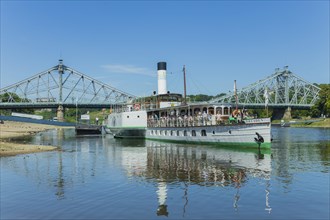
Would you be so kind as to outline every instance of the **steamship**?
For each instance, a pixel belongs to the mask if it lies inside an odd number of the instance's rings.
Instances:
[[[166,77],[166,62],[160,62],[157,64],[158,70],[158,94],[143,99],[136,99],[127,104],[125,109],[114,110],[107,118],[106,129],[110,131],[116,138],[142,138],[161,141],[224,145],[237,145],[256,146],[256,143],[264,147],[270,147],[271,137],[271,123],[270,118],[254,118],[232,106],[224,103],[220,104],[203,102],[197,103],[187,103],[181,94],[167,92]],[[185,77],[185,66],[183,70]]]

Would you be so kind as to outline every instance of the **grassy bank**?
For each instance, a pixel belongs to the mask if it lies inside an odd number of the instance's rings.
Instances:
[[[293,119],[289,121],[291,122],[294,122],[289,125],[292,127],[317,127],[330,128],[330,119],[328,118],[323,119],[317,118],[308,118],[304,119]],[[276,120],[272,121],[272,124],[280,124],[281,122],[281,120]],[[320,120],[321,121],[316,121],[316,120]],[[312,121],[315,120],[315,122]],[[290,122],[288,121],[286,121],[286,122]]]
[[[317,127],[330,128],[330,119],[328,118],[325,119],[321,121],[311,122],[306,121],[308,122],[303,122],[303,121],[300,123],[291,124],[292,127]],[[298,120],[297,122],[299,122]]]

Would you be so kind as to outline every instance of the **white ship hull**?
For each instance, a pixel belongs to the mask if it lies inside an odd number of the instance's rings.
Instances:
[[[271,141],[271,135],[270,131],[271,123],[254,123],[252,124],[236,124],[228,125],[206,126],[184,127],[157,127],[147,128],[146,137],[148,139],[154,140],[169,141],[192,143],[219,144],[228,144],[233,145],[237,144],[242,145],[252,145],[257,146],[257,142],[256,140],[258,137],[257,133],[262,137],[263,141],[261,144],[262,147],[268,147]]]
[[[165,127],[160,124],[150,127],[147,126],[146,111],[139,111],[135,112],[129,112],[113,113],[108,116],[108,121],[105,127],[105,130],[113,135],[117,138],[143,138],[152,140],[189,143],[204,144],[227,145],[252,146],[258,146],[258,142],[260,143],[262,148],[269,148],[271,141],[271,124],[269,118],[246,120],[242,123],[237,123],[216,125],[194,126],[169,126]]]
[[[107,120],[105,127],[105,131],[109,134],[111,134],[115,136],[113,137],[120,138],[145,138],[146,129],[147,125],[147,116],[146,111],[133,111],[129,112],[122,112],[109,114]]]

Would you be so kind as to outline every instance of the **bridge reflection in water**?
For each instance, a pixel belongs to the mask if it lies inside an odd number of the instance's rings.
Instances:
[[[86,184],[94,189],[96,184],[100,184],[100,191],[110,197],[113,193],[112,187],[119,180],[109,182],[109,176],[114,177],[113,173],[124,172],[129,183],[137,184],[142,182],[148,186],[147,193],[153,188],[158,200],[155,215],[168,216],[172,210],[178,210],[178,206],[168,205],[168,194],[174,199],[182,200],[182,215],[185,216],[188,206],[196,201],[190,200],[190,193],[195,186],[213,188],[217,187],[230,189],[236,192],[232,199],[233,208],[238,211],[241,198],[240,194],[254,177],[265,182],[260,190],[264,193],[265,198],[264,207],[260,207],[260,210],[264,209],[270,212],[271,208],[269,204],[269,184],[271,173],[271,154],[260,155],[256,149],[249,151],[234,151],[227,149],[205,146],[184,145],[141,140],[118,140],[108,137],[86,137],[74,138],[74,131],[65,130],[49,131],[45,133],[41,133],[28,141],[62,146],[62,150],[58,152],[50,152],[18,156],[12,159],[2,159],[2,167],[13,169],[16,173],[20,173],[32,180],[38,185],[45,185],[51,190],[58,200],[68,200],[66,193],[70,192],[68,196],[72,196],[72,190]],[[128,184],[119,177],[123,193],[124,193]],[[128,196],[132,194],[131,190],[127,192]]]

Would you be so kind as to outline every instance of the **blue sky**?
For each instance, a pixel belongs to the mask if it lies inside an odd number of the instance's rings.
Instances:
[[[1,1],[1,88],[15,83],[56,65],[61,57],[64,61],[64,64],[103,82],[122,90],[139,96],[150,95],[157,87],[157,62],[166,60],[168,68],[168,91],[183,93],[182,67],[186,64],[187,76],[187,94],[201,93],[215,95],[233,89],[233,80],[237,80],[238,89],[271,75],[277,67],[288,65],[291,71],[312,83],[329,83],[329,1],[165,1],[16,1]]]

